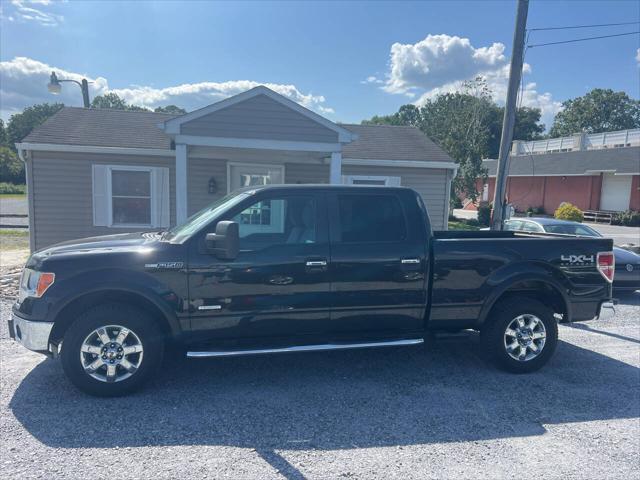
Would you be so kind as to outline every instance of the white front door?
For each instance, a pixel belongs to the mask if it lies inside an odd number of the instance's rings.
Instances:
[[[605,174],[603,178],[600,207],[601,210],[620,211],[624,211],[629,210],[632,179],[632,175],[623,175]]]

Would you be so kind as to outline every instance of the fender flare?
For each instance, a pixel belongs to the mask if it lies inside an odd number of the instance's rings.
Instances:
[[[74,302],[93,294],[98,294],[108,292],[119,293],[128,295],[139,296],[155,307],[162,314],[168,325],[171,336],[175,337],[183,333],[183,329],[180,324],[176,311],[172,309],[165,299],[155,290],[147,287],[136,282],[131,282],[123,283],[122,281],[108,280],[97,283],[92,282],[89,288],[82,288],[88,285],[82,282],[81,278],[70,279],[73,285],[80,288],[71,288],[72,294],[60,299],[55,304],[55,308],[50,311],[48,317],[56,320],[61,313]],[[181,300],[177,297],[177,301]]]
[[[519,283],[525,281],[533,281],[543,283],[549,286],[559,293],[563,301],[567,319],[566,321],[570,321],[572,314],[571,303],[565,287],[557,280],[547,272],[547,275],[540,273],[524,273],[510,276],[493,289],[492,293],[483,304],[478,320],[477,325],[482,326],[485,322],[494,306],[510,288]]]

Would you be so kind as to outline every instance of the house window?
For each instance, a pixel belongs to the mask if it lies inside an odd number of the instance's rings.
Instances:
[[[142,225],[151,226],[151,171],[120,170],[112,169],[111,174],[112,196],[111,194],[112,208],[112,225]]]
[[[165,167],[149,167],[102,165],[93,165],[93,225],[119,228],[142,228],[169,227],[169,204],[170,200],[169,183],[169,169]]]
[[[342,184],[355,185],[388,186],[400,186],[401,182],[401,178],[397,176],[376,176],[354,175],[347,175],[342,177]]]
[[[284,184],[284,165],[251,164],[235,163],[227,163],[228,190],[231,192],[239,188],[275,184]]]

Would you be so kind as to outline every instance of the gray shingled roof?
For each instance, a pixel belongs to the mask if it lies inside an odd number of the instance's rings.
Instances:
[[[445,152],[418,129],[414,127],[406,126],[368,125],[342,124],[343,127],[357,134],[359,139],[343,146],[343,158],[387,160],[432,161],[454,162]]]
[[[102,109],[91,109],[71,107],[65,107],[31,132],[23,141],[29,143],[43,143],[73,145],[84,145],[108,147],[120,147],[166,149],[170,149],[170,138],[156,125],[176,116],[152,112],[143,112]]]
[[[53,144],[166,149],[170,149],[170,138],[159,128],[158,124],[176,116],[151,112],[138,112],[104,109],[92,109],[65,107],[34,130],[22,141],[28,143],[44,143]],[[419,130],[413,127],[361,125],[340,125],[360,136],[357,140],[343,147],[343,157],[350,158],[364,159],[454,162],[449,156]]]
[[[509,174],[521,176],[570,175],[582,175],[597,171],[613,170],[617,173],[634,174],[640,174],[640,147],[625,147],[623,148],[613,148],[564,152],[530,155],[512,156]],[[496,176],[497,160],[483,160],[483,164],[489,171],[489,176]]]

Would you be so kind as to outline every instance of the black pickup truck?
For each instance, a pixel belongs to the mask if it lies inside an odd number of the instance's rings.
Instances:
[[[573,239],[540,237],[509,232],[432,232],[427,212],[419,195],[411,189],[390,187],[285,185],[252,187],[234,192],[189,218],[185,223],[165,232],[112,235],[62,243],[33,254],[26,264],[10,322],[10,332],[26,348],[60,358],[70,381],[87,393],[106,396],[124,394],[141,385],[160,366],[167,342],[178,343],[190,358],[406,345],[421,343],[429,330],[478,329],[487,357],[511,372],[529,372],[544,366],[557,347],[558,323],[594,319],[611,301],[614,264],[611,239]]]

